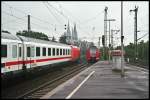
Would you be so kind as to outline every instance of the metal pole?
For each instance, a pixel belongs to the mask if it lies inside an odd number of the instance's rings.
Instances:
[[[124,52],[123,49],[123,1],[121,1],[121,52],[122,50],[121,57],[121,77],[124,77],[124,66],[123,63],[124,65],[124,61],[123,52]]]
[[[109,19],[107,20],[103,20],[105,21],[109,21],[109,45],[108,46],[110,52],[110,22],[111,21],[115,21],[115,19]],[[110,53],[109,53],[108,57],[109,55],[109,63],[110,61]]]
[[[135,5],[135,37],[136,49],[136,61],[137,59],[137,13],[138,9]]]
[[[107,20],[106,22],[107,18],[107,13],[108,7],[105,7],[105,11],[104,9],[105,13],[104,18],[104,31],[105,41],[105,45],[103,46],[107,47]]]
[[[107,18],[107,13],[108,7],[105,7],[104,12],[105,10],[104,19],[104,32],[105,40],[104,38],[105,42],[103,47],[104,47],[103,51],[104,49],[104,56],[103,54],[105,61],[106,59],[106,53],[107,41],[107,20],[106,22]]]
[[[111,45],[113,51],[113,30],[111,30]]]
[[[110,20],[109,22],[109,64],[110,62]]]
[[[134,10],[130,10],[130,12],[133,11],[135,12],[134,23],[134,42],[135,48],[134,46],[135,53],[134,51],[135,55],[134,53],[135,57],[135,62],[137,58],[137,16],[138,6],[137,8],[136,5]]]
[[[30,33],[29,32],[31,31],[30,24],[30,15],[28,15],[28,35],[30,38]]]
[[[30,15],[28,15],[28,32],[31,30],[30,25]]]
[[[100,48],[100,38],[102,37],[99,37],[99,50]]]

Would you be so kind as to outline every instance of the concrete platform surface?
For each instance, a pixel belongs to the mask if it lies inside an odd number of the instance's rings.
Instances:
[[[144,71],[134,66],[125,65],[125,77],[123,78],[121,78],[120,72],[114,71],[112,70],[114,67],[106,61],[100,61],[83,71],[66,82],[60,85],[53,90],[48,93],[41,98],[42,99],[48,98],[49,99],[74,99],[72,98],[81,99],[105,99],[103,98],[110,99],[142,99],[149,98],[149,71]]]

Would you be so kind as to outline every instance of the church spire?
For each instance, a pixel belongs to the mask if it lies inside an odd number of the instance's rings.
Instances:
[[[71,34],[69,22],[68,20],[67,32],[67,35],[68,39],[71,39]]]
[[[76,28],[76,24],[74,24],[74,39],[77,40],[78,40],[78,37]]]

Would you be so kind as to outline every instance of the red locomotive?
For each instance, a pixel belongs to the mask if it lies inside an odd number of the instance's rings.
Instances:
[[[86,52],[86,58],[87,62],[95,62],[99,60],[100,58],[100,53],[99,49],[95,46],[92,46],[88,48]]]

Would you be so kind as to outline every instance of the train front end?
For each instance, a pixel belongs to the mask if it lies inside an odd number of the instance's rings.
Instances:
[[[89,47],[86,52],[86,56],[87,62],[97,62],[100,58],[100,53],[97,47],[95,46],[91,46],[93,47]]]

